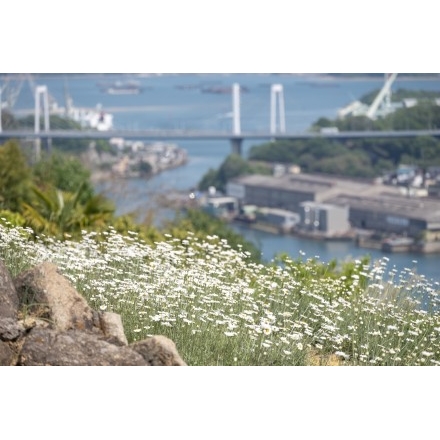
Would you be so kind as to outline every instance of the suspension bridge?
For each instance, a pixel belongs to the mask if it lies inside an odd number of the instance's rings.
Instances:
[[[40,143],[42,139],[48,140],[49,146],[52,139],[91,139],[89,140],[119,138],[150,141],[169,140],[230,140],[232,152],[241,154],[243,140],[275,140],[286,139],[290,140],[320,138],[344,140],[367,138],[409,138],[423,136],[428,136],[440,138],[440,130],[410,130],[388,131],[340,131],[333,127],[316,132],[290,132],[286,129],[284,95],[283,84],[272,84],[270,90],[270,132],[245,132],[241,129],[240,106],[240,84],[233,84],[231,89],[232,95],[232,132],[220,131],[186,130],[179,129],[173,130],[160,130],[156,129],[134,130],[51,130],[49,114],[54,101],[45,85],[37,85],[32,82],[32,77],[27,77],[34,95],[34,130],[3,130],[1,125],[2,91],[0,87],[0,139],[8,139],[13,138],[34,140],[36,159],[40,158]],[[357,115],[362,114],[374,120],[379,112],[385,113],[390,110],[391,92],[391,86],[398,74],[385,74],[384,85],[370,106],[356,107]],[[10,107],[17,98],[20,88],[9,94],[6,102]],[[40,128],[42,116],[45,128]],[[346,109],[346,113],[342,117],[349,113]]]

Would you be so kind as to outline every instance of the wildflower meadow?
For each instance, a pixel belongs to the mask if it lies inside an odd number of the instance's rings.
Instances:
[[[211,235],[202,240],[191,233],[184,239],[166,235],[166,241],[147,244],[134,232],[124,236],[111,229],[101,233],[83,231],[80,241],[59,240],[46,236],[37,236],[28,228],[13,227],[4,220],[0,224],[0,255],[13,275],[44,261],[52,261],[94,308],[120,313],[129,343],[159,333],[175,341],[180,354],[190,366],[220,365],[225,366],[375,365],[388,366],[432,366],[440,364],[440,346],[439,283],[430,281],[408,269],[401,273],[389,268],[387,258],[372,263],[355,259],[348,267],[338,269],[310,259],[294,260],[284,257],[269,263],[254,263],[247,252],[232,249],[225,240]]]

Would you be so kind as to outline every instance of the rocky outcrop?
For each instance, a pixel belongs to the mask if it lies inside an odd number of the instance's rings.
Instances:
[[[14,318],[17,316],[19,305],[19,299],[17,294],[16,294],[12,278],[3,261],[0,259],[0,317],[5,318]]]
[[[46,262],[19,274],[16,278],[12,278],[3,261],[0,260],[0,365],[41,366],[45,365],[72,366],[185,366],[186,364],[179,354],[173,341],[160,335],[130,344],[128,344],[123,328],[121,318],[118,314],[93,310],[67,279],[58,270],[56,265]]]

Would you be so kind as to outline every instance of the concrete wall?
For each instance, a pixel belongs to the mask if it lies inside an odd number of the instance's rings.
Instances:
[[[348,207],[341,207],[311,202],[303,202],[299,209],[301,229],[313,231],[314,230],[324,232],[329,234],[345,232],[350,229],[349,216]]]
[[[416,236],[428,228],[427,227],[426,221],[413,219],[406,217],[395,215],[385,212],[371,211],[367,209],[351,207],[350,212],[349,219],[353,227],[364,229],[370,229],[382,232],[401,234],[406,234],[412,236]]]

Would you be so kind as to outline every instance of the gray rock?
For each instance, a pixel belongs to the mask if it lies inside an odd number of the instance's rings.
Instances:
[[[0,341],[0,366],[8,366],[13,365],[15,356],[14,352],[7,343]]]
[[[57,266],[52,263],[46,262],[37,266],[20,274],[14,281],[17,292],[21,302],[27,305],[33,315],[42,318],[50,320],[53,326],[60,331],[65,331],[70,329],[87,330],[92,330],[94,327],[94,318],[93,311],[83,296],[76,291],[68,279],[58,272]]]
[[[143,358],[147,361],[148,365],[155,366],[187,366],[187,365],[180,356],[173,341],[166,337],[161,335],[157,335],[147,339],[130,344],[129,347],[141,354]]]
[[[16,290],[14,286],[13,280],[6,266],[2,260],[0,260],[0,317],[16,318],[18,313],[19,305],[19,299]]]
[[[25,330],[24,326],[19,322],[12,318],[4,318],[0,316],[0,340],[7,341],[13,341],[17,339],[24,334]]]
[[[35,327],[30,332],[26,339],[21,351],[18,362],[19,365],[28,366],[143,366],[149,365],[141,355],[127,347],[123,347],[117,346],[105,341],[97,339],[96,335],[81,331],[73,330],[62,332],[52,329]]]
[[[67,278],[58,272],[57,266],[51,263],[43,263],[22,273],[13,280],[6,268],[0,261],[0,346],[0,365],[41,366],[45,365],[64,366],[182,366],[187,365],[178,354],[174,342],[163,336],[156,336],[128,345],[120,315],[109,312],[99,312],[92,309],[84,298],[76,291]]]
[[[118,345],[128,345],[127,339],[125,335],[122,323],[121,316],[118,314],[110,312],[103,312],[99,314],[100,322],[100,327],[103,331],[104,335],[108,341]]]

